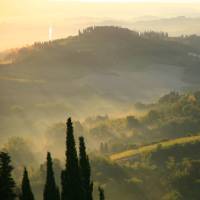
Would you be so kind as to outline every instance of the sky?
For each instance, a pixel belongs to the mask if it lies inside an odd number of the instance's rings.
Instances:
[[[200,0],[144,0],[68,0],[0,0],[0,51],[11,48],[19,47],[31,44],[36,41],[45,41],[49,39],[49,30],[51,30],[51,38],[53,39],[62,38],[72,34],[76,34],[78,30],[90,25],[95,25],[95,24],[105,20],[136,20],[141,17],[157,17],[164,18],[184,15],[190,17],[200,17]]]

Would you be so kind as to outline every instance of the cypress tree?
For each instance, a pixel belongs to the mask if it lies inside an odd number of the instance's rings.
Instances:
[[[99,200],[105,200],[105,196],[103,188],[100,187],[98,188],[99,192]]]
[[[66,187],[67,189],[66,176],[66,170],[62,170],[61,173],[61,200],[65,200],[67,198],[67,194]]]
[[[27,172],[26,168],[24,168],[24,172],[22,181],[21,192],[20,200],[34,200],[34,198],[31,187],[28,175],[28,170]]]
[[[66,141],[66,168],[62,173],[62,177],[61,175],[62,181],[62,200],[81,200],[83,199],[82,194],[81,183],[80,178],[80,174],[78,160],[73,131],[73,127],[72,122],[70,117],[67,122]]]
[[[10,155],[9,157],[8,153],[2,152],[0,154],[0,199],[3,200],[14,200],[16,196],[15,189],[15,183],[13,179],[11,174],[13,169],[12,165],[10,164],[11,162]]]
[[[91,181],[91,170],[88,155],[86,153],[86,148],[85,144],[84,139],[85,138],[81,137],[79,139],[79,162],[81,178],[81,182],[84,194],[84,199],[87,200],[92,200],[93,187],[93,183]]]
[[[43,198],[45,200],[60,200],[59,190],[57,186],[56,185],[54,174],[53,168],[53,164],[51,156],[51,155],[48,151],[47,156],[47,170],[46,181],[44,189]]]

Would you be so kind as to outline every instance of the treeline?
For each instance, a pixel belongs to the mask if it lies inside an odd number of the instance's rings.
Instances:
[[[49,42],[40,42],[28,47],[21,48],[12,52],[8,55],[7,59],[12,60],[14,65],[18,63],[28,64],[33,63],[38,66],[39,70],[52,66],[64,66],[84,67],[94,69],[94,66],[103,69],[107,66],[116,67],[116,63],[120,66],[126,66],[131,69],[137,68],[139,63],[146,66],[146,63],[151,64],[163,64],[181,66],[185,69],[191,70],[200,64],[198,57],[194,57],[193,54],[198,56],[200,51],[199,47],[200,41],[200,37],[196,36],[195,43],[193,38],[178,37],[172,37],[164,32],[157,32],[153,31],[139,32],[130,30],[130,29],[112,26],[94,26],[79,31],[79,33],[75,36],[70,36],[70,37]],[[39,64],[43,67],[39,68]]]
[[[124,36],[132,36],[145,38],[150,39],[166,39],[169,37],[168,34],[169,33],[162,32],[150,31],[140,32],[128,29],[129,28],[123,28],[115,26],[91,26],[86,28],[81,31],[80,29],[79,32],[79,36],[87,36],[91,34],[100,35],[105,34],[113,36],[113,34],[123,37]]]
[[[43,193],[43,200],[93,200],[93,182],[91,179],[91,170],[90,163],[88,155],[86,151],[86,147],[85,142],[83,137],[79,137],[79,157],[76,149],[76,145],[74,137],[73,129],[73,125],[70,117],[65,125],[67,126],[66,135],[66,153],[65,151],[66,159],[65,167],[62,171],[61,176],[61,191],[56,183],[54,174],[52,157],[50,152],[47,153],[46,172],[46,178]],[[11,158],[7,152],[0,152],[0,200],[17,200],[15,199],[23,200],[35,200],[32,190],[30,182],[27,168],[25,166],[21,185],[21,188],[18,188],[12,176],[13,167],[11,164]],[[99,200],[104,200],[105,198],[104,192],[103,188],[99,187]]]
[[[86,39],[103,38],[111,39],[112,38],[122,39],[126,38],[127,41],[128,37],[130,39],[139,39],[137,38],[145,39],[158,40],[156,39],[165,40],[171,40],[172,38],[173,37],[169,37],[168,33],[160,31],[161,32],[153,31],[153,30],[141,32],[133,30],[127,29],[129,28],[124,28],[117,26],[90,26],[86,28],[78,31],[78,35],[76,36],[69,36],[68,38],[64,39],[60,39],[52,41],[44,42],[35,42],[33,46],[27,46],[16,51],[12,51],[12,55],[11,57],[15,55],[16,54],[20,53],[22,54],[29,50],[33,50],[34,48],[38,49],[53,48],[61,47],[59,44],[66,40],[66,39],[70,41],[70,43],[76,41],[77,39],[81,41],[82,39]],[[184,37],[179,37],[177,40],[182,41],[180,40],[186,37],[186,36]],[[174,40],[175,40],[177,39],[175,37]]]
[[[191,44],[195,46],[195,47],[199,47],[197,46],[200,42],[200,38],[199,36],[195,34],[191,35],[182,35],[177,37],[169,36],[168,32],[159,31],[161,32],[151,30],[147,31],[140,32],[135,30],[132,30],[128,28],[123,28],[119,26],[90,26],[88,27],[78,31],[78,35],[76,36],[69,36],[68,39],[73,40],[79,38],[79,39],[85,37],[91,36],[90,37],[93,35],[98,36],[105,36],[105,35],[109,36],[117,35],[119,38],[124,37],[132,37],[139,38],[137,37],[148,39],[157,39],[175,41],[180,42],[186,44]],[[62,42],[66,39],[59,39],[57,40],[45,42],[35,42],[33,46],[31,47],[34,47],[39,49],[47,47],[51,47],[57,43]],[[30,47],[32,46],[28,46],[21,49],[22,51],[28,48],[32,48]]]

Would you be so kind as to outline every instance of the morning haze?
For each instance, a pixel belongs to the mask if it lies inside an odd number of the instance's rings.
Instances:
[[[21,0],[1,0],[0,5],[0,155],[0,200],[98,200],[199,200],[200,160],[200,82],[199,78],[200,72],[200,8],[198,2],[194,3],[180,1],[167,3],[163,1],[147,1],[130,3],[73,1]]]
[[[198,4],[190,3],[183,4],[179,3],[174,4],[165,2],[161,3],[91,3],[62,1],[32,0],[28,1],[24,0],[16,1],[18,0],[2,0],[0,3],[0,13],[1,51],[10,48],[21,47],[35,42],[36,41],[48,41],[48,30],[50,25],[53,25],[54,33],[53,35],[54,39],[63,38],[67,36],[76,34],[78,30],[93,25],[98,25],[105,24],[122,26],[141,31],[145,30],[155,29],[159,31],[168,31],[172,34],[178,34],[176,35],[197,33],[198,29],[197,26],[200,8],[199,8]],[[179,16],[185,16],[190,18],[184,22],[175,22],[166,27],[161,26],[157,20],[165,18],[169,19]],[[155,25],[151,23],[152,20],[156,20]],[[143,26],[139,23],[146,23]],[[176,26],[178,26],[178,30],[176,30]]]

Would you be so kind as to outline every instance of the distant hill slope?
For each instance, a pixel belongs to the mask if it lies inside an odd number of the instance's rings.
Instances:
[[[142,16],[144,17],[133,18],[135,19],[123,20],[115,20],[113,19],[109,20],[105,20],[101,22],[97,23],[100,25],[113,25],[127,27],[141,32],[153,30],[158,32],[162,31],[163,32],[167,32],[172,36],[190,35],[194,35],[195,34],[200,35],[200,26],[199,28],[200,18],[198,17],[192,17],[180,16],[161,18],[153,16]]]
[[[133,26],[138,30],[143,31],[147,30],[164,31],[168,32],[171,35],[181,35],[200,34],[200,29],[198,25],[200,21],[200,18],[198,17],[194,17],[176,16],[178,17],[166,18],[156,19],[152,19],[148,20],[148,18],[143,20],[142,19],[138,19],[137,21],[133,23]]]
[[[199,135],[197,136],[192,136],[179,138],[171,140],[160,142],[157,143],[144,146],[130,150],[125,151],[111,155],[110,158],[113,161],[127,160],[135,157],[136,156],[143,154],[149,154],[154,151],[158,148],[160,147],[165,148],[169,148],[176,145],[180,145],[197,142],[200,142],[200,137]]]
[[[33,131],[33,133],[40,131],[42,127],[51,121],[60,120],[68,113],[76,118],[80,118],[91,115],[115,112],[123,112],[130,111],[134,101],[147,101],[152,100],[165,93],[171,90],[189,90],[199,88],[200,58],[199,60],[200,50],[200,38],[197,36],[174,38],[170,37],[165,33],[157,33],[153,32],[145,33],[140,33],[122,28],[110,26],[90,27],[82,31],[76,36],[50,42],[42,43],[37,43],[32,46],[13,51],[6,59],[13,62],[10,64],[0,64],[0,87],[2,94],[0,98],[1,122],[0,126],[3,132],[7,134],[11,134],[17,130],[26,134]],[[11,120],[14,126],[9,126]]]
[[[177,65],[190,66],[195,64],[194,59],[189,53],[193,53],[199,55],[200,50],[197,44],[200,44],[200,38],[194,36],[183,38],[182,37],[178,38],[168,37],[167,33],[160,32],[148,32],[140,33],[123,28],[108,26],[104,26],[100,27],[90,27],[78,33],[79,35],[56,41],[43,43],[37,43],[33,46],[27,48],[23,48],[11,54],[15,63],[25,64],[30,64],[30,62],[34,62],[36,64],[42,64],[42,62],[53,65],[56,61],[59,65],[64,64],[82,65],[80,66],[86,65],[93,68],[97,65],[102,67],[105,64],[119,65],[122,64],[134,64],[135,59],[136,60],[141,62],[141,58],[145,58],[147,63],[148,62]],[[133,65],[132,68],[136,68]],[[95,66],[91,65],[95,64]]]

